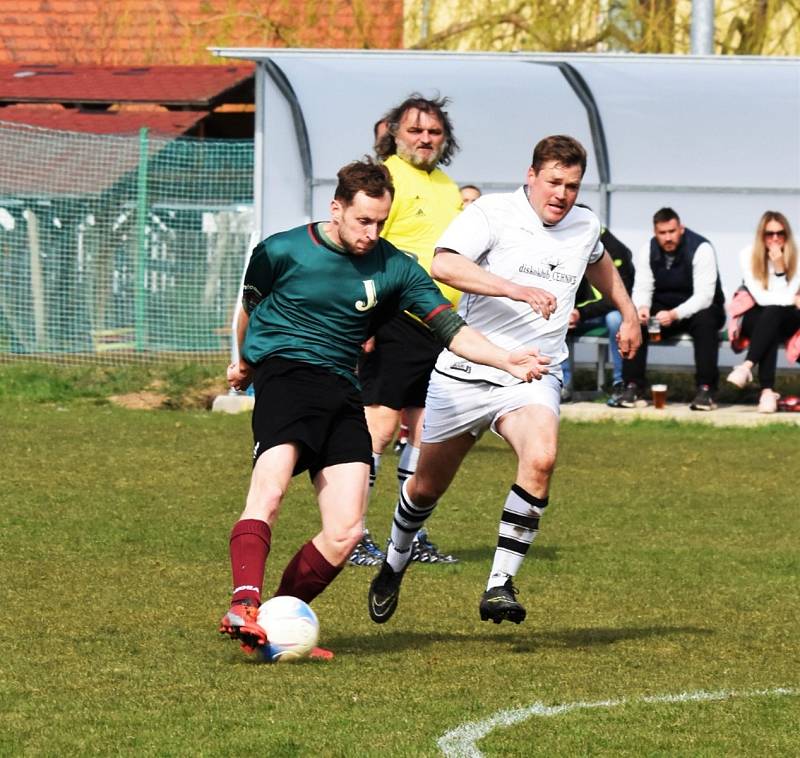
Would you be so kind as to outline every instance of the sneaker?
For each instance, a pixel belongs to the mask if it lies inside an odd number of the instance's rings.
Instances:
[[[753,381],[752,372],[746,365],[742,364],[734,367],[725,380],[741,389]]]
[[[362,538],[356,545],[348,559],[349,564],[357,566],[364,566],[371,567],[379,564],[384,560],[385,555],[377,545],[373,541],[369,532],[365,529]]]
[[[368,608],[370,617],[374,622],[379,624],[387,622],[395,612],[398,602],[400,586],[405,572],[410,562],[399,572],[395,572],[388,563],[384,560],[378,573],[371,583],[368,596]]]
[[[628,408],[645,407],[647,406],[647,401],[640,393],[638,385],[633,382],[629,382],[624,389],[616,407]]]
[[[331,660],[335,657],[334,653],[330,650],[319,647],[313,647],[309,654],[309,658],[313,660]]]
[[[265,631],[257,622],[258,606],[247,602],[233,603],[230,608],[222,618],[218,631],[240,641],[242,649],[249,654],[253,652],[258,648],[266,644],[267,640]]]
[[[351,565],[358,566],[369,566],[373,565],[371,556],[368,554],[361,541],[359,541],[346,561]]]
[[[491,619],[496,625],[505,620],[518,624],[526,618],[526,609],[514,598],[518,593],[510,577],[503,586],[491,588],[484,593],[479,605],[480,617],[482,621]]]
[[[374,542],[368,529],[365,529],[360,545],[361,544],[366,552],[372,557],[373,561],[372,565],[377,565],[385,560],[386,556],[379,546]]]
[[[450,554],[444,554],[440,552],[435,544],[429,541],[426,529],[419,530],[412,543],[411,550],[411,560],[424,563],[454,563],[459,562],[457,558]]]
[[[717,406],[711,394],[711,391],[709,385],[699,385],[696,396],[690,405],[691,410],[702,411],[710,411],[716,409]]]
[[[778,400],[780,396],[779,394],[771,390],[763,390],[760,396],[757,411],[760,413],[775,413],[778,409]]]
[[[625,384],[621,381],[613,383],[611,394],[606,402],[607,406],[612,407],[620,407],[620,402],[623,396],[625,389]]]

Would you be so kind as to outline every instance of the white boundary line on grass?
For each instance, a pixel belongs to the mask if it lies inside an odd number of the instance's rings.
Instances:
[[[746,698],[768,696],[800,695],[800,689],[778,688],[743,691],[720,691],[714,692],[700,691],[591,702],[577,702],[548,706],[538,702],[523,708],[503,710],[483,720],[466,723],[445,733],[436,743],[447,758],[481,758],[482,754],[475,743],[487,735],[497,727],[508,727],[527,720],[534,716],[546,717],[561,715],[578,709],[610,708],[637,703],[672,703],[716,701],[734,698]]]

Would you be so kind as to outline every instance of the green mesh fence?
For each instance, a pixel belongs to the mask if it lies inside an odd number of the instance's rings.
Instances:
[[[142,131],[138,136],[105,136],[52,131],[0,122],[0,362],[15,359],[137,361],[220,356],[230,351],[230,324],[253,226],[253,141],[169,139]]]

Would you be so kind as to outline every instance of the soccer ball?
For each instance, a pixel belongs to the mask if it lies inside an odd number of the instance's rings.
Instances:
[[[265,630],[268,642],[260,649],[265,662],[283,662],[299,660],[307,656],[318,641],[319,633],[319,623],[316,615],[309,605],[296,597],[286,596],[277,596],[260,605],[257,622]]]

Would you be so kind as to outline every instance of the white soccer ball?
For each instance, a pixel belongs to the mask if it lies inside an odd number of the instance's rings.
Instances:
[[[279,596],[270,599],[261,605],[258,612],[258,624],[264,629],[268,641],[261,649],[262,657],[269,662],[282,662],[298,660],[308,656],[312,649],[317,643],[319,635],[319,623],[316,615],[307,603],[295,597],[287,596]]]

